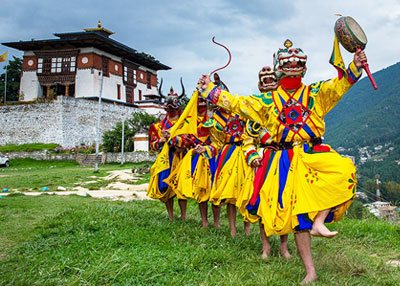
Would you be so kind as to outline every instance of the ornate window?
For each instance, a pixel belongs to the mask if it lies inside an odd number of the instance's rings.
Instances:
[[[131,86],[126,86],[126,102],[129,103],[134,103],[134,88]]]
[[[51,73],[59,73],[61,72],[62,64],[62,60],[64,60],[60,57],[56,58],[52,58],[51,67]]]
[[[109,75],[109,58],[103,56],[102,59],[102,68],[103,76],[104,76],[108,77]]]
[[[38,64],[37,73],[40,74],[55,74],[60,73],[64,74],[75,73],[76,69],[76,57],[74,56],[72,57],[42,57],[38,58]]]
[[[126,82],[128,81],[128,67],[126,66],[124,66],[123,70],[124,69],[123,79],[125,83]]]
[[[42,73],[43,71],[43,58],[38,58],[38,60],[37,73]]]
[[[137,84],[137,80],[136,75],[137,77],[136,73],[136,69],[131,70],[133,71],[132,75],[133,83],[135,86]]]
[[[151,89],[151,72],[147,72],[146,75],[146,80],[147,88],[150,89]]]
[[[76,57],[71,57],[70,60],[70,72],[75,72],[76,70]]]
[[[124,72],[123,77],[124,83],[131,85],[135,85],[136,87],[137,82],[137,78],[136,74],[137,74],[135,67],[131,65],[127,64],[125,65],[124,66]]]
[[[119,84],[117,84],[117,99],[121,99],[121,85]]]

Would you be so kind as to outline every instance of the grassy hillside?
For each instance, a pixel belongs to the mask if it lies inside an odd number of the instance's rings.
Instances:
[[[293,235],[289,236],[289,247],[294,257],[287,262],[278,256],[278,238],[272,238],[273,256],[268,262],[260,259],[260,242],[258,234],[258,226],[254,225],[250,237],[244,237],[241,231],[235,239],[230,238],[226,218],[222,219],[222,228],[218,230],[213,228],[205,229],[200,228],[197,204],[190,202],[188,210],[188,220],[184,223],[178,220],[172,222],[168,221],[164,206],[157,201],[115,202],[76,197],[41,196],[36,198],[19,196],[0,199],[0,277],[0,285],[286,285],[298,285],[305,273],[295,250]],[[391,260],[400,260],[400,227],[376,220],[345,220],[331,227],[340,231],[339,236],[330,240],[313,238],[313,253],[320,280],[314,285],[396,285],[400,279],[400,270],[385,263]],[[237,227],[242,225],[238,219]]]
[[[400,87],[400,62],[374,74],[378,87],[376,92],[372,87],[368,78],[364,78],[353,87],[330,113],[326,117],[327,132],[325,137],[332,145],[336,146],[351,147],[372,145],[378,143],[383,143],[400,138],[400,131],[398,123],[400,120],[400,97],[399,93]]]

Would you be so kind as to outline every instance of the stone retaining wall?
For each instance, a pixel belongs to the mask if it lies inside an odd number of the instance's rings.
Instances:
[[[76,161],[82,165],[93,166],[95,162],[95,154],[84,154],[80,153],[76,154],[59,154],[51,152],[44,150],[45,151],[25,152],[18,152],[0,153],[0,155],[7,156],[10,160],[18,158],[30,158],[38,160],[65,160]],[[124,162],[128,162],[137,163],[147,161],[151,162],[155,161],[156,155],[152,153],[140,151],[135,152],[124,152]],[[99,153],[99,163],[106,163],[121,162],[121,153]]]
[[[89,145],[95,144],[98,106],[98,101],[74,98],[62,96],[58,96],[55,101],[44,103],[34,103],[19,105],[12,105],[0,106],[0,145],[32,143],[56,143],[64,147],[71,147],[78,146],[82,144]],[[111,129],[124,118],[129,118],[133,112],[139,111],[139,109],[127,106],[103,102],[101,106],[100,137],[101,140],[103,132]]]
[[[134,163],[147,161],[151,161],[151,162],[155,161],[156,157],[157,156],[152,153],[142,151],[138,151],[136,152],[128,152],[124,153],[124,161],[127,162],[134,162]],[[121,153],[106,153],[104,154],[105,158],[105,162],[121,162]]]
[[[37,160],[64,160],[75,161],[76,159],[76,154],[63,154],[53,153],[46,150],[42,150],[44,151],[24,152],[13,152],[1,153],[0,151],[0,155],[2,155],[6,156],[10,159],[25,158],[29,158]]]

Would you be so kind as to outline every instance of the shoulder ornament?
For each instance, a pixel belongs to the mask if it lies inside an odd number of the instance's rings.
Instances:
[[[269,91],[269,92],[259,94],[255,94],[251,95],[251,96],[260,100],[264,105],[269,106],[273,104],[272,92]]]

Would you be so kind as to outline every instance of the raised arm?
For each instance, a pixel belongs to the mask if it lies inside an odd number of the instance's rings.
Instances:
[[[243,96],[233,95],[227,91],[217,87],[212,83],[207,75],[203,75],[199,80],[199,84],[201,87],[201,96],[206,99],[210,102],[223,108],[233,113],[237,114],[246,118],[257,122],[263,125],[266,125],[268,117],[269,111],[269,107],[262,103],[260,99],[252,96]]]
[[[322,109],[324,115],[326,115],[341,99],[348,90],[358,81],[362,74],[362,62],[367,60],[364,51],[359,51],[354,55],[354,59],[349,65],[344,75],[340,77],[339,76],[330,80],[322,82],[317,83],[313,85],[315,88],[319,89],[318,94],[316,100],[320,105]]]

